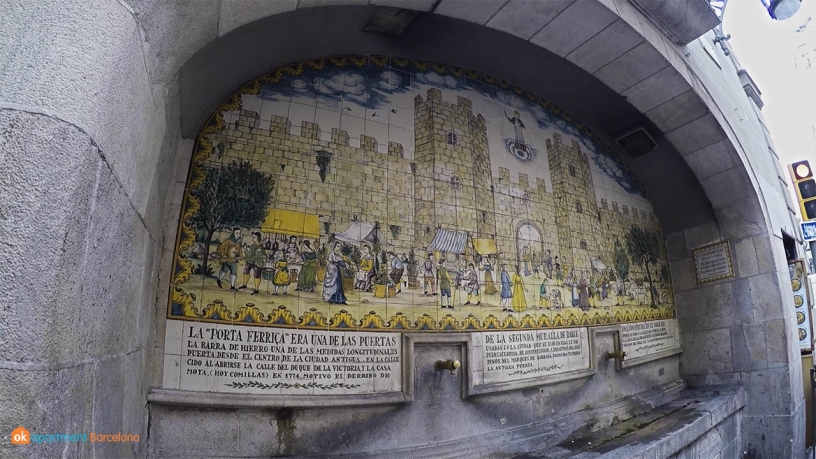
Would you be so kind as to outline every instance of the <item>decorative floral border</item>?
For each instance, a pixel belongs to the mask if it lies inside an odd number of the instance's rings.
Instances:
[[[469,331],[529,329],[590,325],[602,325],[649,320],[674,318],[674,306],[630,312],[583,313],[579,316],[570,312],[566,318],[558,313],[551,319],[547,315],[533,316],[527,314],[519,318],[510,313],[507,317],[497,317],[491,314],[482,320],[471,314],[461,321],[449,314],[438,320],[426,314],[413,321],[400,312],[386,320],[372,311],[358,320],[343,309],[329,320],[314,308],[297,318],[283,306],[266,316],[255,306],[241,306],[233,313],[219,300],[205,306],[200,313],[194,305],[195,298],[183,290],[182,285],[192,276],[192,261],[181,255],[195,244],[195,230],[189,222],[199,208],[199,201],[190,192],[185,190],[174,253],[173,271],[168,302],[167,318],[223,323],[323,329],[329,328],[341,330],[351,328],[375,331]],[[366,67],[370,62],[380,66],[388,65],[389,59],[397,68],[424,70],[430,69],[442,75],[465,76],[483,81],[550,110],[581,131],[609,154],[618,159],[620,167],[629,172],[613,150],[583,124],[556,105],[527,90],[491,76],[458,67],[414,59],[384,56],[343,56],[296,63],[281,67],[260,76],[241,86],[226,99],[205,122],[197,136],[187,180],[187,190],[194,189],[203,183],[206,175],[202,164],[214,147],[207,136],[218,133],[225,125],[223,112],[240,109],[242,95],[257,95],[265,83],[278,83],[286,75],[301,75],[306,69],[320,70],[328,65]],[[632,180],[639,185],[637,178],[632,174]]]
[[[324,390],[331,390],[340,388],[345,389],[353,389],[361,386],[358,384],[349,384],[338,382],[326,385],[312,381],[306,383],[294,382],[296,383],[278,382],[271,384],[267,384],[256,381],[240,382],[234,381],[232,382],[224,385],[225,386],[238,389],[251,388],[257,388],[266,390],[277,389],[288,389],[292,388],[299,389],[310,389],[314,388]]]
[[[373,311],[371,311],[358,320],[344,308],[329,318],[314,307],[299,317],[282,304],[269,314],[265,314],[257,307],[253,305],[240,306],[234,313],[219,299],[208,305],[200,312],[192,305],[189,310],[190,314],[183,317],[173,316],[168,318],[192,320],[202,322],[229,323],[233,325],[272,326],[280,328],[354,330],[416,332],[435,331],[463,332],[493,330],[521,330],[584,326],[595,326],[674,318],[674,307],[628,311],[586,313],[578,315],[571,312],[564,316],[558,311],[552,318],[545,314],[516,316],[510,313],[505,317],[498,317],[490,314],[482,320],[471,313],[460,321],[451,314],[447,314],[438,320],[427,313],[413,320],[401,312],[397,312],[387,321]]]

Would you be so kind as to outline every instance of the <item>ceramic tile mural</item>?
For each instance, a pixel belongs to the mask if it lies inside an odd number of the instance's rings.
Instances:
[[[486,75],[451,66],[393,57],[357,56],[298,63],[268,73],[242,86],[210,117],[198,136],[184,199],[175,254],[168,319],[324,330],[447,331],[561,327],[631,322],[674,317],[674,308],[663,237],[652,208],[635,179],[586,128],[556,107],[528,92]]]

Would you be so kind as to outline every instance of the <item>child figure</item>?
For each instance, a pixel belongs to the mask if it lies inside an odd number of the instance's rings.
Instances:
[[[547,291],[546,282],[546,277],[541,283],[539,291],[539,296],[538,309],[542,309],[546,308],[549,309],[549,301],[550,303],[549,296]]]
[[[273,280],[274,290],[273,295],[277,295],[280,288],[282,287],[284,296],[286,295],[290,281],[288,263],[285,255],[283,251],[278,251],[277,260],[274,266],[276,270]]]

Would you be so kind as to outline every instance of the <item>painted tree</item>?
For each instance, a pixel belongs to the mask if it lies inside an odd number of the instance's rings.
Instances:
[[[625,282],[628,278],[630,267],[629,259],[625,250],[618,239],[616,238],[614,245],[614,264],[616,273],[623,287],[623,292],[625,295]]]
[[[333,153],[323,150],[319,150],[314,153],[316,153],[316,163],[319,169],[319,175],[322,182],[325,182],[326,177],[330,170],[329,168]]]
[[[207,272],[210,246],[214,233],[224,227],[258,227],[266,216],[267,208],[270,204],[274,181],[272,177],[253,168],[249,162],[233,162],[219,168],[206,168],[204,182],[190,193],[199,200],[199,210],[192,218],[191,223],[205,232],[203,272]]]
[[[657,233],[638,227],[632,226],[626,235],[626,241],[627,251],[632,262],[637,265],[645,268],[646,274],[646,278],[649,283],[649,292],[651,299],[651,305],[654,309],[656,305],[652,284],[652,279],[649,266],[657,264],[659,256],[659,238]]]

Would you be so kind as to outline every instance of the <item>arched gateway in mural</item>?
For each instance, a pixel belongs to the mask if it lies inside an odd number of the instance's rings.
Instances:
[[[302,387],[323,393],[399,392],[403,386],[400,332],[470,332],[480,335],[472,356],[484,368],[471,380],[473,387],[558,375],[583,374],[590,369],[588,327],[625,323],[621,346],[635,358],[679,349],[664,237],[652,208],[636,180],[603,144],[576,120],[538,96],[490,76],[449,65],[387,56],[352,56],[303,62],[276,69],[245,84],[222,104],[201,129],[196,142],[182,206],[167,313],[169,338],[181,343],[178,359],[177,371],[164,375],[165,387],[240,393],[298,393]]]

